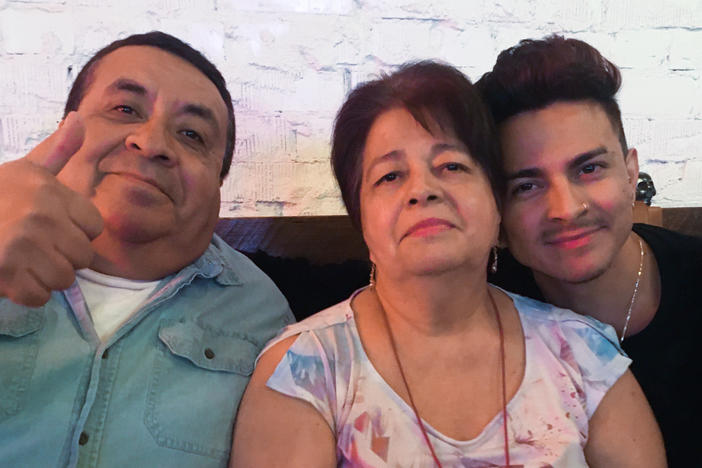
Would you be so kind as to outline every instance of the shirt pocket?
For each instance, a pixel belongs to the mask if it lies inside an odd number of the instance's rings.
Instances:
[[[230,449],[233,423],[239,402],[253,369],[259,346],[245,338],[202,327],[196,323],[165,320],[159,326],[157,351],[147,393],[145,424],[158,445],[223,460],[228,458]]]
[[[39,345],[39,330],[44,327],[45,317],[40,309],[30,309],[15,304],[8,300],[0,300],[0,421],[4,421],[20,412],[25,402],[25,397],[35,368]]]

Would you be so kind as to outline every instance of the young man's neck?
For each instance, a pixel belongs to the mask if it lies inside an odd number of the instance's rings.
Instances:
[[[636,334],[648,325],[657,311],[660,300],[660,279],[656,262],[651,250],[642,239],[641,242],[644,248],[643,266],[635,301],[631,304],[641,260],[640,238],[632,232],[609,267],[598,277],[582,283],[572,283],[534,271],[534,278],[546,301],[561,307],[570,309],[578,313],[591,316],[614,327],[620,337],[624,328],[631,308],[630,318],[626,336]]]

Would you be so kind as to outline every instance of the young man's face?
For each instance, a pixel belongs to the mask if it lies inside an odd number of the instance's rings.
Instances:
[[[504,170],[507,180],[503,218],[504,232],[509,249],[520,262],[540,274],[563,281],[577,283],[594,279],[606,271],[630,234],[632,223],[632,207],[638,175],[637,153],[633,148],[624,156],[617,134],[601,105],[588,101],[556,102],[543,109],[524,112],[510,118],[501,125],[500,134],[504,157]]]

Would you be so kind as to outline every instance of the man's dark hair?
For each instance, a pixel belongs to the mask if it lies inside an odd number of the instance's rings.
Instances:
[[[593,101],[601,106],[618,135],[623,154],[627,155],[627,145],[622,124],[620,111],[615,96],[621,85],[621,76],[618,68],[599,53],[595,48],[580,40],[553,35],[541,40],[524,39],[517,45],[501,52],[492,70],[484,74],[476,85],[489,107],[498,126],[507,119],[521,112],[542,109],[558,101]]]
[[[451,66],[431,61],[422,61],[403,65],[395,72],[362,84],[352,91],[336,116],[332,139],[331,162],[346,208],[355,227],[361,230],[360,193],[362,174],[363,152],[371,127],[380,114],[393,108],[405,108],[423,128],[430,132],[434,123],[444,132],[454,136],[465,145],[471,156],[485,172],[491,184],[498,204],[501,191],[495,184],[500,182],[496,177],[499,146],[494,124],[476,89],[463,73]]]
[[[216,87],[227,108],[228,120],[226,131],[226,145],[220,179],[224,179],[229,171],[234,150],[235,134],[235,120],[231,96],[227,89],[225,80],[217,68],[201,53],[188,44],[173,36],[159,31],[152,31],[144,34],[136,34],[120,40],[115,41],[101,49],[86,63],[78,74],[70,90],[64,111],[64,118],[69,112],[77,110],[93,80],[94,70],[101,59],[113,51],[126,46],[149,46],[161,49],[183,59],[191,64],[206,76]]]

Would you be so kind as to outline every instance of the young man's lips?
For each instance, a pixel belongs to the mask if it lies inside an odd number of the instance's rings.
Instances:
[[[598,226],[597,228],[593,228],[570,231],[564,232],[548,237],[546,241],[546,244],[561,248],[577,248],[588,244],[591,240],[593,234],[600,230]]]
[[[438,218],[427,218],[411,226],[405,234],[405,237],[412,236],[419,237],[428,236],[454,227],[453,224],[445,220]]]

